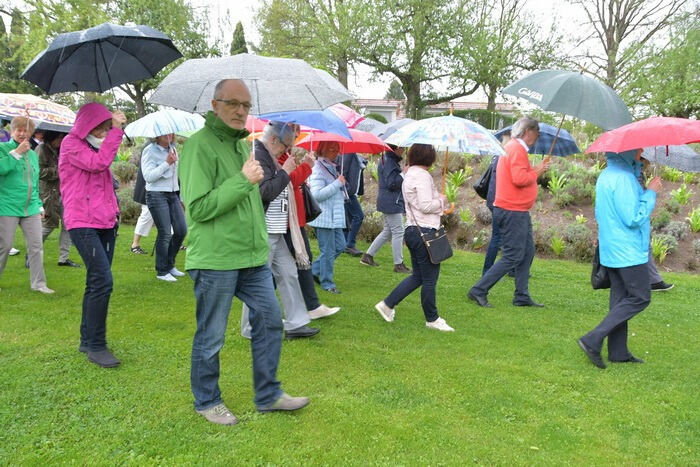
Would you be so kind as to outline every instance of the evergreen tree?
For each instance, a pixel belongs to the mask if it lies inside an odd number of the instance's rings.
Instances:
[[[243,27],[241,22],[239,21],[236,26],[234,31],[233,38],[230,50],[230,55],[235,55],[243,53],[248,53],[248,49],[246,43]]]
[[[401,84],[398,80],[394,79],[391,83],[389,87],[385,96],[385,99],[404,100],[405,96],[402,89]]]

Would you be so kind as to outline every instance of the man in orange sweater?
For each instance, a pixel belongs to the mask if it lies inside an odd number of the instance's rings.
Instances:
[[[528,291],[529,273],[535,250],[529,210],[536,200],[538,188],[537,177],[548,169],[550,162],[548,157],[540,164],[535,167],[531,166],[528,159],[528,147],[534,145],[539,135],[539,122],[529,117],[523,117],[513,125],[511,141],[505,146],[506,155],[501,157],[497,166],[496,187],[493,215],[493,221],[498,227],[502,235],[502,258],[492,266],[468,292],[468,297],[482,307],[491,307],[487,299],[489,289],[511,270],[515,269],[515,291],[513,304],[517,306],[544,306],[532,299]]]

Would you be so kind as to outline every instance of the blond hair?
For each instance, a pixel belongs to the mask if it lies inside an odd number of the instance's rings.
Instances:
[[[21,127],[27,127],[30,134],[34,133],[36,126],[34,122],[30,118],[22,116],[18,116],[13,118],[10,125],[11,131],[13,131]]]

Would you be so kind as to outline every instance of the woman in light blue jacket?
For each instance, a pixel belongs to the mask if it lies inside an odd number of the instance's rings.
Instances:
[[[600,368],[606,367],[600,354],[604,338],[608,338],[608,359],[612,362],[644,363],[641,359],[634,357],[627,348],[628,321],[647,307],[652,297],[647,266],[650,231],[650,217],[655,205],[656,195],[661,188],[660,178],[656,177],[650,181],[646,190],[640,186],[638,179],[642,166],[640,159],[641,149],[620,153],[607,153],[608,164],[596,183],[595,215],[598,226],[598,239],[601,264],[607,268],[610,281],[609,313],[597,327],[579,339],[578,344],[594,365]]]
[[[157,279],[169,282],[174,282],[184,274],[175,267],[176,256],[187,233],[187,229],[184,212],[179,196],[179,187],[177,171],[177,165],[178,157],[173,144],[174,134],[158,136],[154,142],[147,146],[142,153],[141,167],[146,185],[146,202],[158,232],[155,246]]]
[[[335,160],[339,153],[339,144],[334,142],[320,142],[317,151],[317,162],[314,166],[309,180],[311,193],[322,209],[322,213],[314,220],[308,223],[314,228],[319,245],[320,255],[312,264],[312,274],[318,279],[323,289],[335,294],[341,293],[336,286],[333,277],[335,259],[345,250],[346,242],[343,230],[346,224],[344,202],[346,197],[345,188],[345,179],[343,175],[339,175],[336,169]]]

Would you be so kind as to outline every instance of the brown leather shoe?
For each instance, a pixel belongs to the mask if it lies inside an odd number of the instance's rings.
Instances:
[[[379,267],[379,264],[374,261],[373,256],[366,254],[368,253],[363,253],[362,258],[361,257],[360,262],[365,265]]]
[[[409,268],[402,262],[403,263],[395,264],[394,267],[394,272],[399,273],[411,274],[412,270]]]

